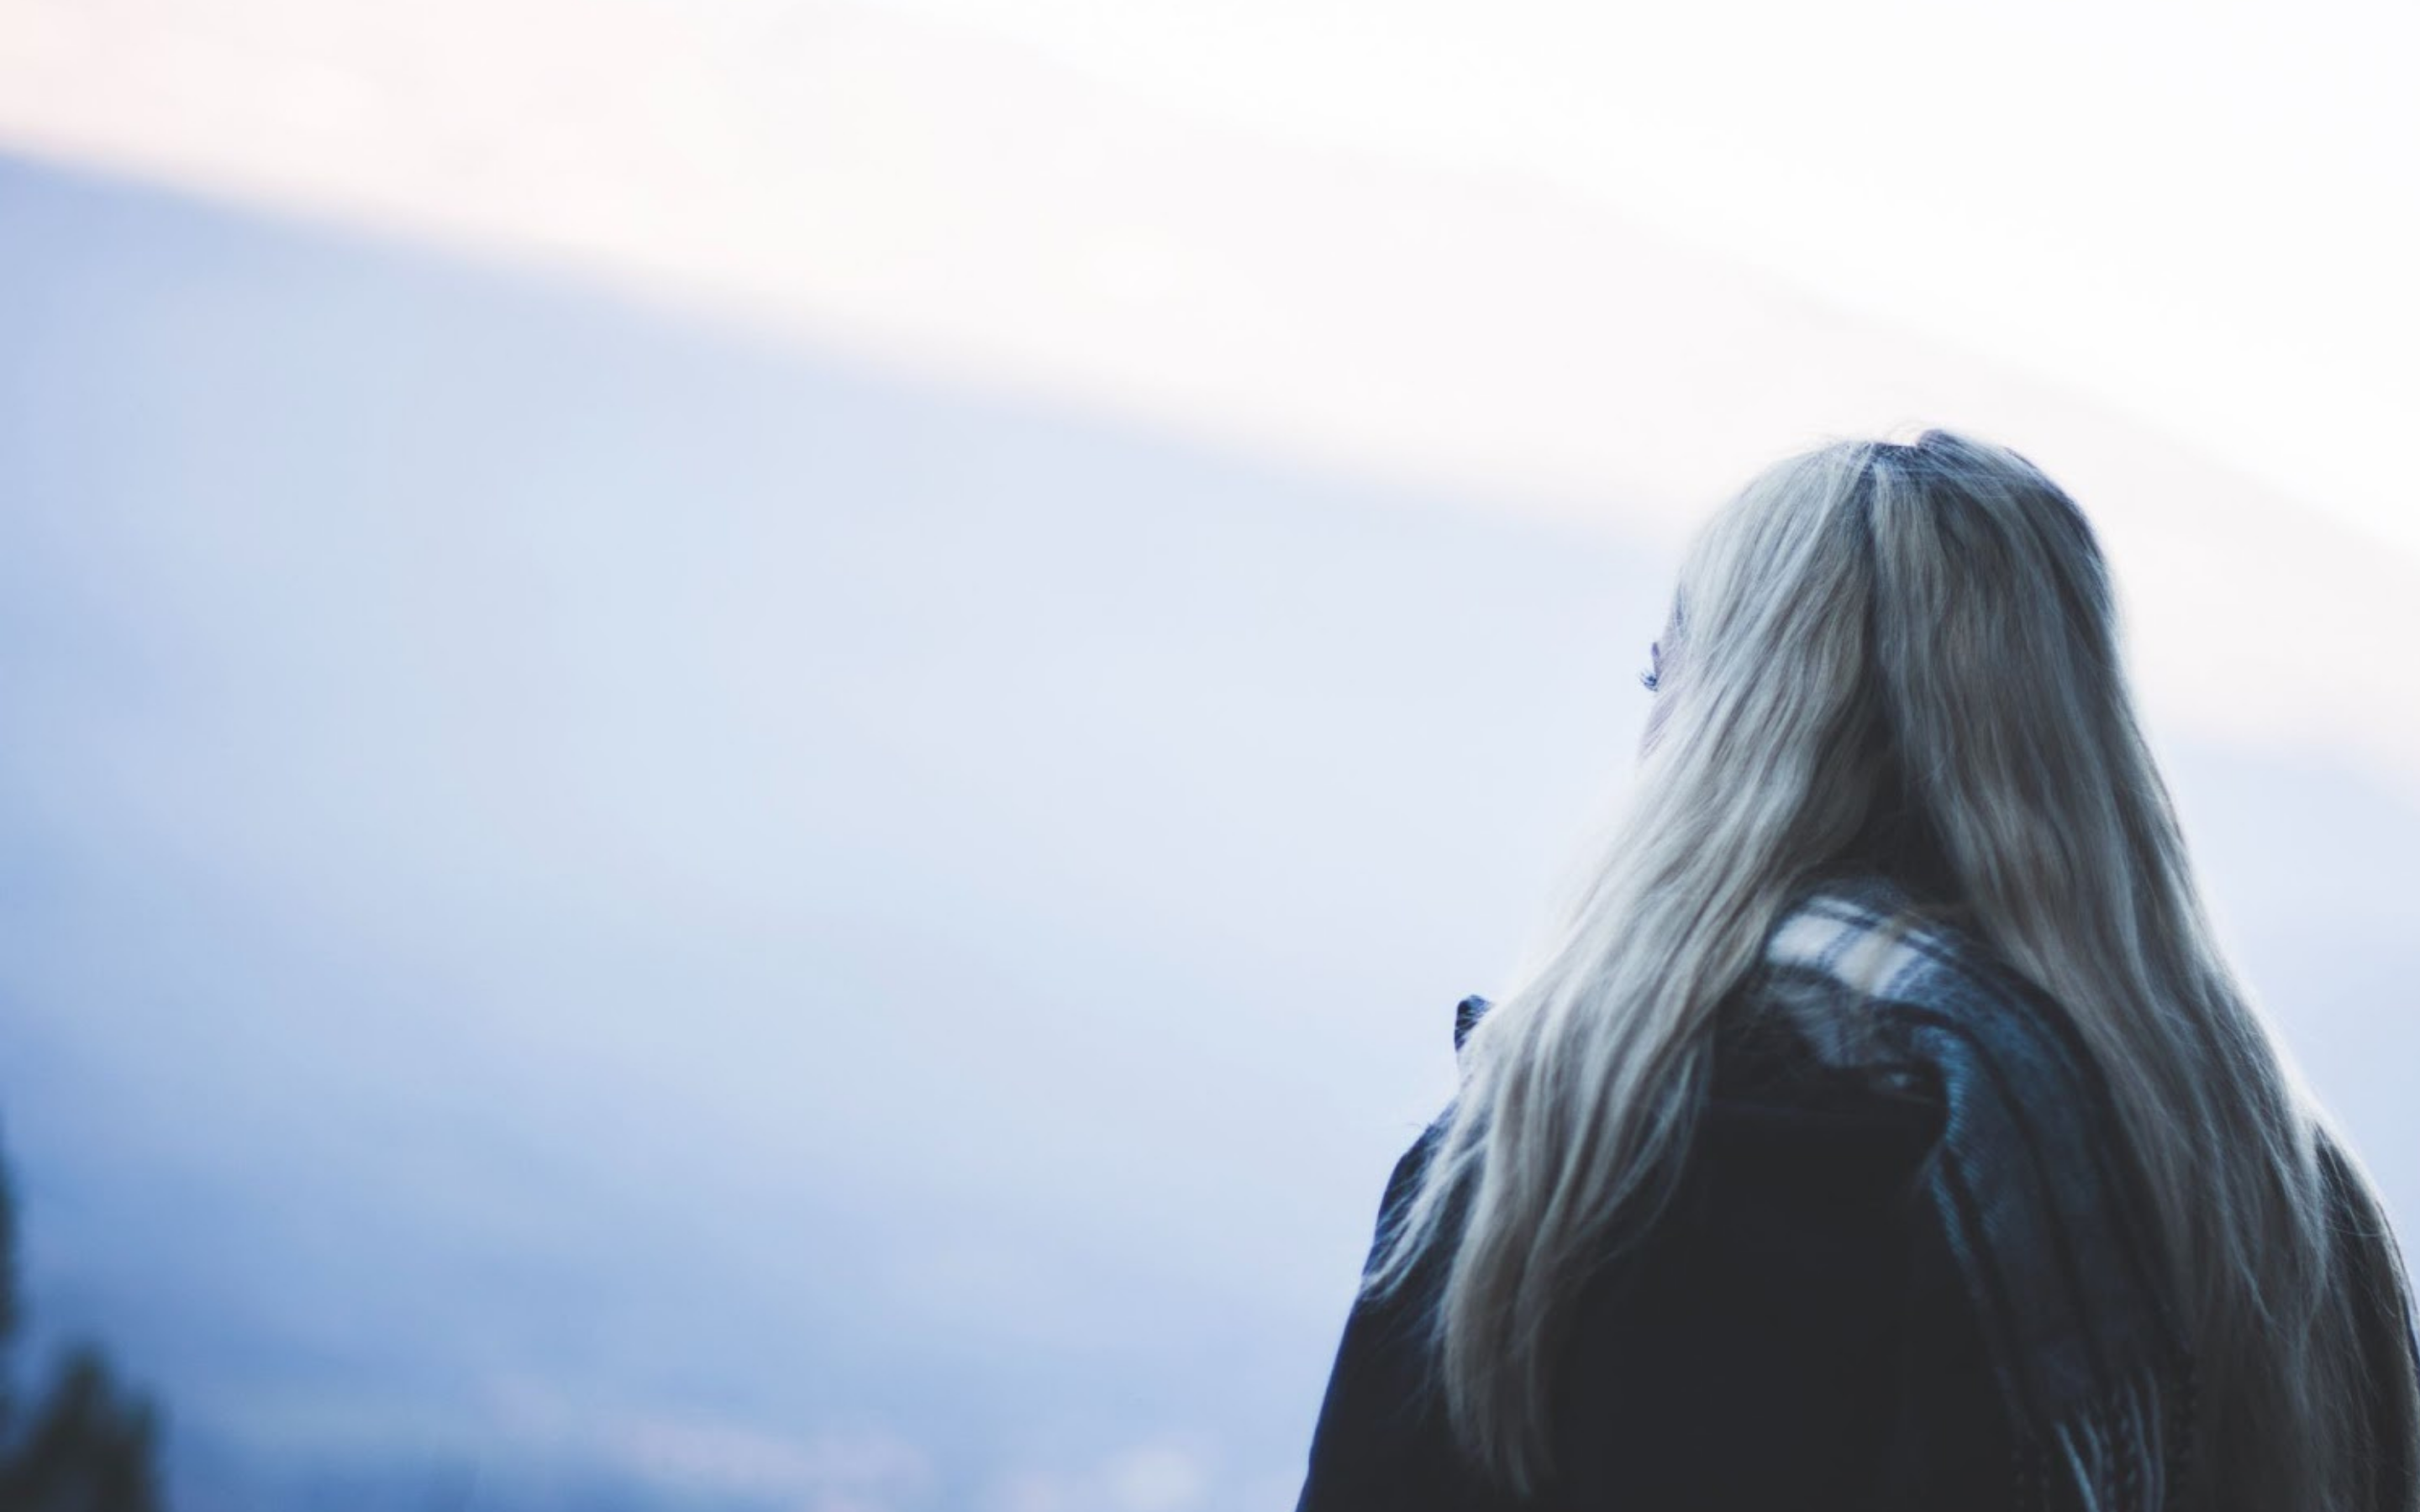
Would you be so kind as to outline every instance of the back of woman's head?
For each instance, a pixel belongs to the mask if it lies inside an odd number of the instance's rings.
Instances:
[[[2211,1505],[2352,1507],[2365,1458],[2354,1324],[2332,1284],[2336,1242],[2309,1108],[2213,943],[2172,809],[2131,708],[2108,572],[2086,519],[2058,486],[2014,452],[1936,429],[1908,445],[1844,440],[1781,461],[1755,478],[1705,525],[1685,560],[1665,635],[1655,717],[1630,803],[1464,1051],[1464,1087],[1412,1205],[1371,1273],[1373,1290],[1399,1285],[1432,1243],[1447,1246],[1435,1338],[1451,1420],[1481,1464],[1519,1490],[1551,1474],[1545,1396],[1559,1328],[1617,1231],[1636,1233],[1669,1191],[1704,1096],[1715,1008],[1748,971],[1782,906],[1811,875],[1848,863],[1891,868],[2068,1009],[2104,1074],[2151,1193],[2171,1286],[2205,1381],[2201,1495]]]

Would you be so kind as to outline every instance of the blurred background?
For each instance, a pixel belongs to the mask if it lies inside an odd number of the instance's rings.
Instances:
[[[2420,397],[2420,97],[2407,84],[2420,17],[2408,4],[2047,0],[1969,6],[1287,0],[0,0],[0,1121],[16,1199],[16,1423],[81,1388],[88,1435],[138,1458],[145,1400],[163,1493],[185,1512],[415,1508],[664,1512],[1249,1512],[1288,1506],[1387,1169],[1450,1089],[1452,1005],[1497,985],[1591,815],[1620,798],[1647,698],[1636,683],[1690,526],[1766,461],[1830,437],[1956,425],[2024,451],[2079,498],[2118,567],[2138,689],[2234,956],[2408,1226],[2419,1223],[2420,517],[2403,453]]]

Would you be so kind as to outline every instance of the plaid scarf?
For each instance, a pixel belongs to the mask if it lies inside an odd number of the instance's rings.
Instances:
[[[2060,1006],[1959,930],[1904,913],[1911,897],[1886,877],[1860,874],[1823,881],[1784,913],[1768,938],[1759,987],[1767,1002],[1792,1014],[1823,1058],[1929,1088],[1947,1107],[1943,1136],[1923,1171],[1924,1194],[1942,1224],[1985,1337],[2018,1447],[2018,1506],[2150,1512],[2179,1505],[2195,1428],[2195,1370],[2163,1283],[2142,1174],[2130,1164],[2114,1103],[2099,1069]]]

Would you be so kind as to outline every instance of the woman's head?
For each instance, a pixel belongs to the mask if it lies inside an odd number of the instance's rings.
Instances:
[[[2135,729],[2118,653],[2116,609],[2106,566],[2082,513],[2058,486],[2015,452],[1935,429],[1910,444],[1845,440],[1782,460],[1757,476],[1707,522],[1686,557],[1664,634],[1639,788],[1714,822],[1751,827],[1721,839],[1754,845],[1776,871],[1804,872],[1853,855],[1865,859],[1880,836],[1920,883],[1946,862],[2014,907],[2032,895],[2071,891],[2077,872],[2109,867],[2108,846],[2130,848],[2152,839],[2127,808],[2166,809]],[[1747,788],[1764,802],[1739,809],[1720,796]]]
[[[1761,471],[1711,517],[1688,550],[1658,650],[1653,706],[1630,801],[1466,1045],[1462,1092],[1412,1206],[1372,1274],[1373,1289],[1399,1284],[1456,1211],[1436,1320],[1440,1368],[1455,1424],[1482,1460],[1517,1487],[1547,1473],[1544,1387],[1559,1324],[1616,1229],[1635,1232],[1667,1195],[1702,1100],[1716,1007],[1745,976],[1784,903],[1811,877],[1834,867],[1880,867],[1957,915],[2011,964],[2068,1006],[2105,1072],[2151,1184],[2183,1311],[2210,1369],[2214,1448],[2251,1504],[2335,1505],[2350,1440],[2328,1393],[2345,1390],[2348,1351],[2325,1286],[2332,1251],[2308,1111],[2211,938],[2171,806],[2131,708],[2108,569],[2075,502],[2017,453],[1935,429],[1906,445],[1845,440],[1788,458]]]

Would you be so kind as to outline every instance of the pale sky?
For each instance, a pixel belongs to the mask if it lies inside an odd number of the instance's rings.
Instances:
[[[1861,0],[1813,8],[1772,0],[1655,7],[1538,0],[1448,5],[1425,0],[946,0],[434,3],[406,8],[242,0],[201,9],[153,0],[0,0],[0,140],[247,185],[309,203],[380,204],[527,243],[533,219],[558,211],[554,236],[640,263],[633,225],[597,226],[604,198],[691,218],[749,189],[778,196],[840,95],[897,94],[900,76],[1032,71],[1032,61],[970,47],[993,37],[1163,107],[1267,137],[1556,184],[1622,218],[1904,329],[2049,378],[2149,424],[2274,489],[2420,554],[2420,521],[2395,449],[2420,399],[2420,312],[2408,270],[2420,265],[2420,92],[2409,88],[2420,7],[2334,0],[2293,8],[2157,0],[2048,0],[1947,7]],[[894,170],[913,177],[916,142],[861,135],[850,219],[895,219]],[[483,213],[474,177],[499,153],[556,170],[517,218]],[[453,171],[456,188],[397,192],[430,159]],[[246,122],[318,141],[264,141]],[[627,153],[592,158],[600,130]],[[819,277],[793,260],[794,296]]]
[[[2420,97],[2397,85],[2414,11],[2103,5],[1799,8],[1352,5],[1337,0],[224,0],[204,9],[145,0],[0,0],[0,149],[365,229],[685,306],[827,355],[1465,501],[1672,540],[1759,465],[1823,437],[1952,424],[2018,447],[2078,495],[2117,560],[2142,688],[2155,719],[2238,744],[2323,749],[2420,793],[2420,531],[2393,451],[2415,411],[2412,143]]]
[[[1902,325],[2059,378],[2420,554],[2420,516],[2398,456],[2410,417],[2420,410],[2420,310],[2410,271],[2420,265],[2419,6],[2343,0],[2294,7],[2154,0],[2041,0],[1947,6],[1862,0],[1814,6],[1774,0],[1655,7],[1562,0],[1443,4],[1434,0],[880,0],[887,7],[993,29],[1141,90],[1278,134],[1533,175],[1577,189],[1660,229]]]

